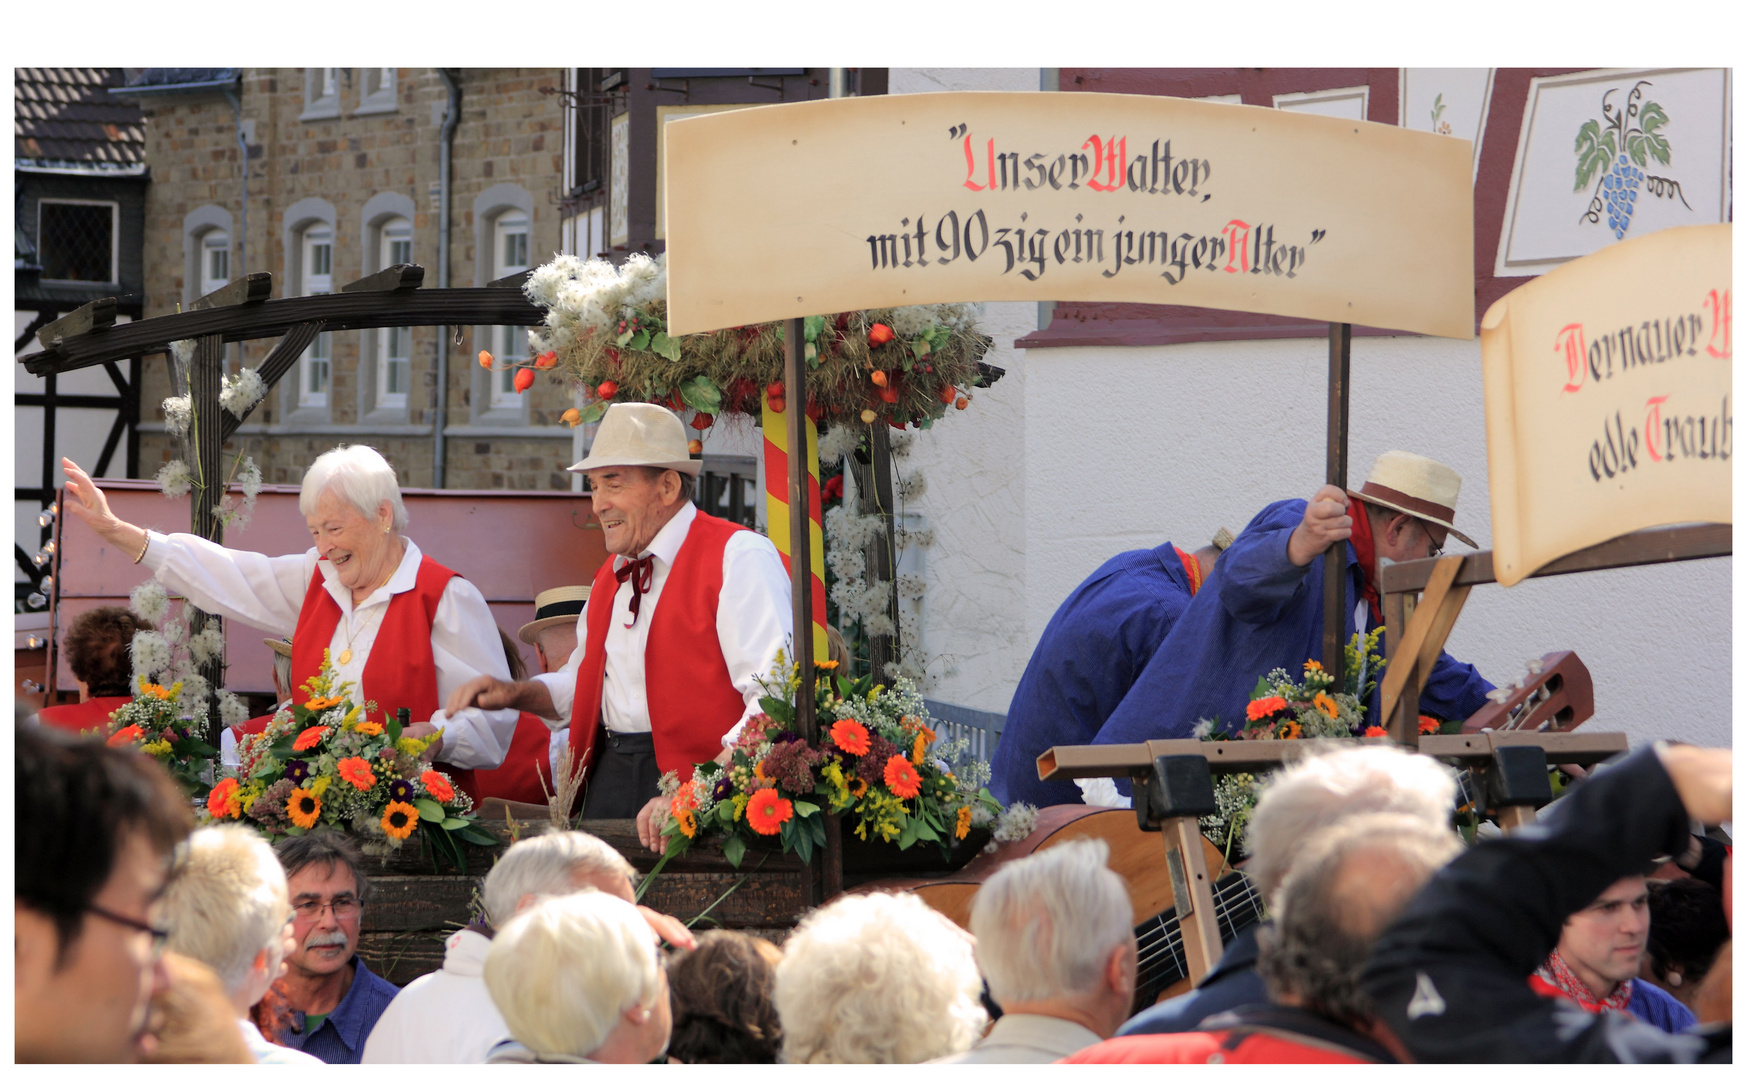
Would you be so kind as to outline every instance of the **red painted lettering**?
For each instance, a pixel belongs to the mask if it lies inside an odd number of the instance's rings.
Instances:
[[[1250,269],[1248,254],[1248,241],[1250,226],[1238,219],[1233,219],[1221,230],[1227,241],[1227,261],[1223,271],[1231,273],[1245,273]]]
[[[1711,289],[1704,304],[1712,311],[1712,330],[1706,353],[1715,358],[1732,359],[1731,335],[1732,331],[1732,290],[1726,288],[1720,292]]]
[[[1644,427],[1645,444],[1652,461],[1662,461],[1662,456],[1657,447],[1657,431],[1661,426],[1660,405],[1667,401],[1667,395],[1649,398],[1646,404],[1646,417]]]
[[[963,185],[973,191],[992,189],[994,181],[993,176],[993,139],[989,140],[990,174],[990,183],[988,189],[974,182],[975,172],[974,154],[971,148],[971,136],[967,133],[964,142],[964,149],[967,165],[967,178]]]
[[[1582,324],[1574,323],[1566,326],[1559,331],[1556,340],[1555,351],[1564,353],[1568,371],[1567,381],[1561,392],[1576,392],[1583,384],[1587,352],[1584,340]]]

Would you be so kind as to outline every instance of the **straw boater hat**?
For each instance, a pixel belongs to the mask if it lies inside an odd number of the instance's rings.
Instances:
[[[534,645],[538,634],[546,628],[563,624],[574,625],[579,615],[583,610],[592,587],[569,585],[546,590],[539,593],[536,598],[536,610],[534,620],[520,627],[517,637],[525,644]]]
[[[292,657],[292,642],[288,637],[279,639],[264,639],[264,643],[277,655],[288,658]]]
[[[1454,528],[1452,524],[1462,479],[1455,470],[1435,460],[1409,452],[1392,450],[1378,456],[1366,482],[1358,490],[1348,489],[1349,495],[1447,528],[1450,535],[1471,547],[1479,547],[1472,539]]]
[[[667,409],[651,403],[622,402],[608,406],[586,458],[569,467],[568,471],[579,472],[610,466],[642,466],[676,470],[696,477],[701,470],[702,462],[691,458],[684,426],[679,417]]]

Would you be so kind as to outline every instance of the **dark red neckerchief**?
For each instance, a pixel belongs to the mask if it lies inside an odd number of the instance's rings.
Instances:
[[[1353,498],[1349,503],[1347,512],[1353,523],[1350,540],[1354,547],[1361,570],[1362,592],[1371,614],[1371,626],[1382,625],[1379,593],[1374,579],[1376,562],[1374,538],[1371,529],[1366,504]]]
[[[642,595],[649,591],[652,583],[653,567],[653,556],[646,555],[639,559],[632,559],[614,571],[615,579],[622,585],[628,580],[632,586],[633,592],[629,607],[630,619],[626,626],[634,625],[639,613]]]
[[[1613,1011],[1626,1012],[1631,1001],[1633,984],[1630,979],[1623,980],[1607,997],[1598,999],[1595,995],[1570,968],[1556,948],[1530,978],[1530,987],[1543,996],[1562,996],[1575,1002],[1589,1012]]]
[[[1198,558],[1192,553],[1173,546],[1189,580],[1191,597],[1197,593],[1202,583],[1202,574]]]

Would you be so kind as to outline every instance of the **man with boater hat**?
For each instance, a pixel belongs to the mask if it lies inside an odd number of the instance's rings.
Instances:
[[[1230,733],[1243,729],[1251,689],[1270,671],[1279,667],[1298,677],[1306,661],[1322,659],[1324,559],[1328,550],[1339,551],[1346,564],[1347,613],[1342,642],[1382,623],[1378,583],[1382,560],[1405,561],[1439,555],[1449,536],[1476,547],[1470,538],[1452,526],[1461,479],[1453,469],[1434,460],[1404,451],[1387,451],[1378,458],[1366,482],[1355,491],[1324,484],[1309,500],[1284,500],[1267,506],[1220,557],[1217,572],[1204,584],[1094,741],[1100,745],[1192,736],[1198,721],[1211,720]],[[1473,668],[1441,652],[1421,694],[1420,710],[1442,720],[1464,720],[1484,705],[1492,686]],[[1367,724],[1382,724],[1376,687],[1367,702]]]
[[[476,778],[482,798],[495,797],[509,801],[544,804],[555,791],[559,752],[568,740],[568,722],[554,730],[537,714],[522,711],[503,765],[496,769],[478,772]],[[578,624],[592,587],[581,585],[546,589],[535,596],[535,618],[518,629],[517,638],[524,644],[535,646],[541,674],[559,670],[576,648]]]
[[[554,726],[568,720],[570,745],[586,776],[584,817],[637,819],[642,842],[659,852],[666,845],[659,833],[667,808],[656,787],[663,772],[676,771],[685,780],[697,763],[724,757],[745,718],[761,712],[759,677],[768,677],[776,655],[793,635],[789,577],[772,542],[757,533],[701,512],[691,502],[701,462],[690,459],[684,425],[674,413],[652,403],[618,403],[608,407],[587,457],[570,468],[587,476],[610,558],[597,574],[585,613],[576,623],[578,644],[564,668],[517,683],[481,676],[457,688],[445,705],[451,713],[471,705],[536,712]]]

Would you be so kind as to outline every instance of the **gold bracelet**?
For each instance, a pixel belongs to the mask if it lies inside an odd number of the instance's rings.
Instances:
[[[149,548],[149,531],[145,531],[145,541],[138,555],[134,557],[133,562],[137,565],[142,561],[144,556]]]

